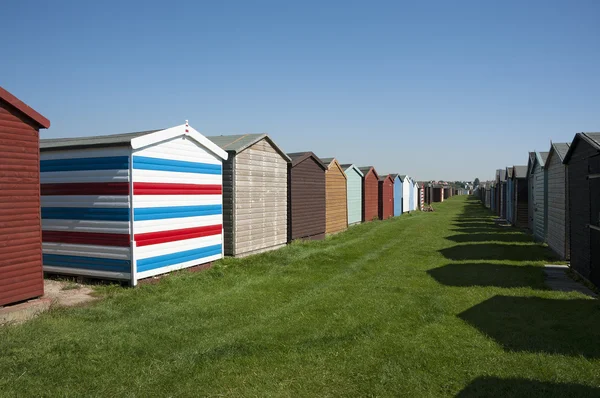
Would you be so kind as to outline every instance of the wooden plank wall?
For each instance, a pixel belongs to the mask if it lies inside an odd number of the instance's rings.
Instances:
[[[290,168],[288,184],[290,212],[288,220],[289,224],[288,228],[290,240],[301,239],[323,239],[325,235],[326,223],[325,171],[321,167],[312,157],[310,157]]]
[[[373,221],[373,220],[378,218],[378,209],[379,187],[378,177],[376,175],[371,169],[364,177],[363,186],[363,222]]]
[[[339,232],[347,229],[348,223],[347,183],[346,176],[336,160],[328,165],[326,173],[326,233],[331,234]]]
[[[234,215],[235,221],[234,230],[235,256],[242,256],[274,249],[285,245],[287,241],[287,213],[288,209],[287,194],[288,163],[273,147],[267,140],[263,139],[238,154],[235,161],[235,194]]]
[[[534,177],[533,202],[533,232],[534,238],[538,241],[543,242],[546,240],[545,227],[545,186],[545,172],[538,162],[535,164],[533,179]]]
[[[566,166],[562,164],[560,158],[556,152],[552,151],[547,167],[548,177],[548,225],[547,242],[550,248],[562,259],[568,258],[568,240],[567,217],[566,196],[567,192],[566,179]]]
[[[39,154],[39,131],[28,123],[23,116],[12,111],[10,105],[0,102],[0,184],[0,305],[21,301],[43,295],[42,245],[41,240]]]

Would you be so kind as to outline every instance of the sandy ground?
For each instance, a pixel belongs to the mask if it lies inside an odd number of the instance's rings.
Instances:
[[[89,302],[98,299],[92,296],[93,289],[88,286],[71,281],[65,281],[46,279],[44,281],[44,289],[45,293],[43,297],[51,299],[53,305],[64,306],[74,306]]]

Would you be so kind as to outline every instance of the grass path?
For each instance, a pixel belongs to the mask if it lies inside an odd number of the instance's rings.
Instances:
[[[354,227],[322,242],[296,243],[277,251],[243,259],[224,259],[208,272],[175,274],[156,284],[132,289],[106,288],[106,299],[87,307],[54,310],[27,324],[0,329],[0,396],[322,396],[476,396],[481,395],[600,396],[600,310],[597,302],[577,293],[551,292],[544,287],[542,265],[552,259],[548,251],[515,229],[496,226],[490,213],[473,199],[458,196],[438,206],[435,213],[420,213]]]

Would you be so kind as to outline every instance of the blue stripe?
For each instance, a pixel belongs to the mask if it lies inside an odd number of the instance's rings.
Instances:
[[[129,156],[114,156],[112,157],[78,158],[67,159],[41,160],[40,165],[40,172],[71,171],[107,170],[116,170],[129,169]]]
[[[131,272],[131,262],[128,260],[110,259],[94,257],[73,256],[67,255],[43,254],[43,266],[56,266],[68,268],[117,272]]]
[[[86,220],[109,221],[129,221],[130,217],[130,213],[128,208],[79,208],[57,207],[45,207],[41,209],[42,219],[52,219],[75,220]]]
[[[218,175],[222,174],[222,166],[220,165],[184,161],[137,156],[133,156],[133,169],[139,169],[161,171],[183,172],[190,173],[211,174]]]
[[[138,208],[134,209],[134,220],[136,221],[157,220],[175,218],[193,217],[198,216],[217,215],[222,214],[222,205],[210,205],[188,206],[167,207],[145,208]]]
[[[170,254],[153,257],[145,259],[136,260],[137,268],[137,272],[142,272],[155,269],[169,266],[195,260],[200,260],[207,257],[219,254],[221,254],[222,244],[218,244],[198,249],[194,249]]]

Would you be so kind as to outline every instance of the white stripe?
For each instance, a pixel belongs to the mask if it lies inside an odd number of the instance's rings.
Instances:
[[[41,207],[68,207],[85,208],[89,207],[112,208],[129,208],[129,196],[92,196],[94,195],[60,196],[41,196]]]
[[[61,231],[84,232],[113,233],[121,233],[125,234],[129,233],[129,227],[130,223],[127,221],[107,221],[85,220],[59,220],[50,219],[46,220],[42,220],[42,230],[49,231]]]
[[[89,171],[62,171],[44,172],[40,173],[40,180],[42,184],[47,183],[76,183],[99,182],[125,182],[129,181],[129,170],[91,170]]]
[[[226,159],[228,154],[209,140],[203,137],[202,138],[209,146],[209,150],[181,134],[185,131],[181,131],[171,134],[167,130],[158,133],[154,133],[155,136],[163,135],[164,142],[157,143],[154,138],[149,135],[135,139],[132,145],[135,148],[145,147],[144,149],[138,150],[134,150],[134,156],[144,156],[165,159],[197,162],[211,164],[221,164],[221,159],[218,157],[222,155]],[[148,142],[141,143],[144,139]],[[155,140],[151,144],[150,140]],[[148,143],[152,146],[147,147]]]
[[[210,216],[187,217],[158,220],[136,221],[134,223],[134,230],[136,234],[152,232],[198,227],[222,224],[222,215],[208,215]],[[138,197],[140,196],[136,196],[136,205]]]
[[[222,185],[222,175],[207,174],[189,173],[181,172],[161,171],[151,170],[133,169],[133,182],[169,183],[188,184]]]
[[[213,205],[222,204],[222,195],[135,195],[135,207],[138,208],[164,207],[169,206],[179,206],[202,205]]]
[[[130,280],[130,273],[91,270],[66,267],[52,266],[44,265],[43,268],[44,272],[68,275],[80,275],[105,279]]]
[[[104,157],[129,156],[130,150],[128,147],[129,143],[124,143],[125,147],[98,148],[76,149],[50,150],[41,152],[40,156],[40,160],[72,159],[85,158]]]
[[[136,253],[135,254],[136,260],[140,260],[153,257],[181,252],[194,249],[199,249],[210,246],[220,244],[222,243],[222,237],[219,233],[219,235],[210,236],[185,240],[138,247],[135,248]]]
[[[71,244],[51,242],[42,242],[43,254],[50,254],[76,256],[91,257],[126,260],[130,259],[130,247],[117,247],[81,244]]]
[[[194,260],[178,264],[137,273],[137,280],[147,278],[153,276],[170,272],[199,265],[208,263],[214,261],[216,261],[222,258],[222,254],[219,254],[207,257],[198,260]]]

